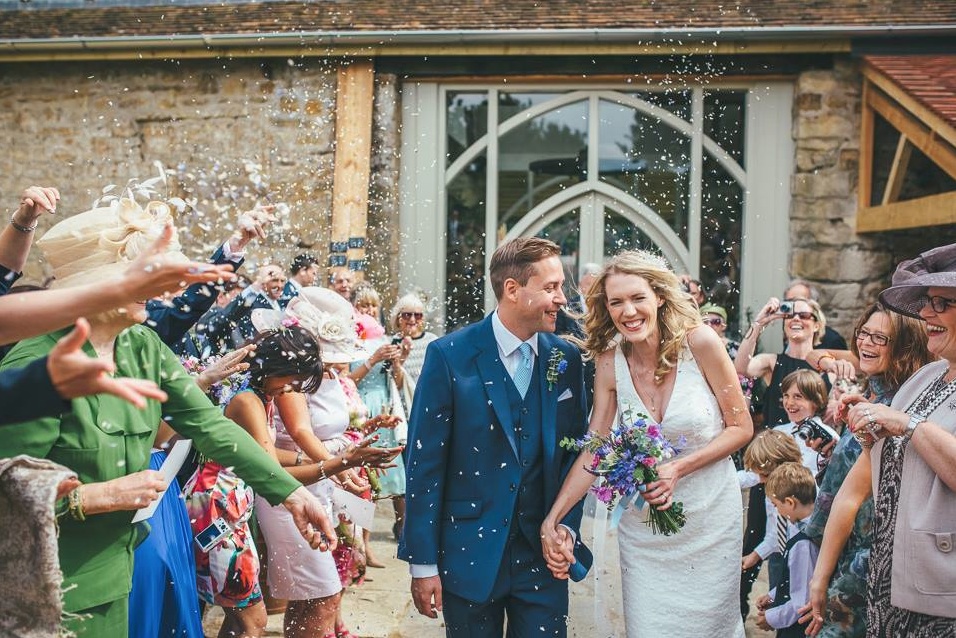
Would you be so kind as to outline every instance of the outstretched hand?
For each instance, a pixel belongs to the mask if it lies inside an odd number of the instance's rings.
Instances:
[[[50,352],[47,361],[47,369],[54,387],[59,395],[65,399],[104,393],[114,395],[131,403],[141,410],[146,406],[146,399],[154,399],[163,403],[168,396],[154,382],[142,379],[124,378],[113,378],[109,375],[116,370],[113,362],[105,358],[91,358],[81,348],[89,335],[90,329],[89,323],[81,317],[72,331],[60,339]]]
[[[30,186],[21,193],[20,204],[13,217],[20,224],[24,226],[32,226],[35,222],[44,212],[55,213],[57,203],[60,199],[60,195],[57,189],[53,187]]]
[[[565,580],[569,578],[570,565],[576,562],[573,552],[574,540],[570,532],[565,526],[552,524],[546,520],[541,527],[542,552],[547,565],[552,574],[556,579]]]
[[[245,372],[251,365],[243,360],[256,348],[255,344],[249,344],[224,355],[206,367],[196,378],[196,383],[204,392],[208,392],[211,387],[237,372]]]
[[[265,239],[267,235],[266,230],[267,226],[277,220],[274,205],[262,205],[243,213],[239,217],[236,231],[230,239],[229,249],[234,252],[241,252],[249,242],[255,239]]]
[[[160,237],[131,264],[119,281],[119,288],[123,293],[124,302],[148,299],[161,296],[165,293],[173,293],[193,283],[217,283],[235,278],[231,265],[219,265],[207,263],[173,261],[168,254],[168,248],[174,233],[174,229],[171,223],[167,223]]]

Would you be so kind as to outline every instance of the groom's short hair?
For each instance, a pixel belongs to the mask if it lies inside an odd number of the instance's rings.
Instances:
[[[514,279],[523,287],[534,273],[535,264],[544,259],[562,254],[559,246],[550,240],[536,237],[519,237],[502,244],[496,249],[491,258],[489,271],[492,286],[496,299],[500,300],[503,294],[504,282],[510,278]]]

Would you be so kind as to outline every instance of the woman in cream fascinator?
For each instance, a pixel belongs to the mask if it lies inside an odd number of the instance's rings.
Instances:
[[[82,346],[87,355],[112,358],[118,375],[154,381],[168,396],[166,404],[150,400],[142,411],[110,394],[74,399],[71,412],[6,427],[0,446],[0,458],[24,454],[53,460],[75,471],[81,483],[59,505],[59,559],[64,578],[65,627],[81,636],[114,638],[128,636],[128,595],[137,527],[130,524],[133,511],[160,497],[165,488],[161,473],[147,469],[152,445],[161,420],[189,439],[205,456],[231,468],[269,502],[288,508],[299,532],[312,547],[328,550],[336,544],[335,532],[319,501],[277,463],[252,437],[225,417],[198,388],[175,356],[154,332],[140,323],[146,319],[145,299],[90,318],[90,337]],[[107,279],[128,267],[171,223],[171,209],[165,202],[153,201],[144,208],[129,198],[67,218],[53,227],[38,242],[54,272],[56,288],[67,288]],[[20,342],[0,364],[0,369],[19,368],[48,354],[65,330]],[[163,259],[185,261],[174,236]]]

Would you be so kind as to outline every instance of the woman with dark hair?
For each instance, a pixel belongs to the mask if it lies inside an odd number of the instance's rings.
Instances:
[[[841,362],[849,362],[865,375],[864,395],[872,402],[889,405],[902,383],[924,365],[935,358],[927,349],[927,339],[921,323],[917,320],[886,309],[880,303],[869,305],[857,323],[849,351],[816,350],[808,357],[819,369],[841,375]],[[811,586],[811,595],[826,596],[826,614],[820,635],[830,638],[857,638],[865,635],[866,578],[873,535],[873,499],[867,496],[860,504],[855,516],[834,522],[830,533],[832,541],[842,546],[842,551],[819,558]],[[813,514],[804,532],[819,545],[822,541],[836,495],[850,470],[862,452],[861,446],[847,427],[832,453],[819,489]]]
[[[221,520],[228,526],[228,532],[217,540],[202,547],[195,545],[199,593],[204,602],[223,606],[226,615],[218,636],[261,636],[268,619],[259,586],[259,560],[248,524],[253,512],[253,494],[243,481],[218,463],[207,461],[197,471],[184,490],[193,530],[197,537]],[[314,392],[323,380],[323,366],[318,343],[310,333],[298,326],[262,332],[253,341],[256,347],[251,359],[246,381],[225,401],[224,414],[248,432],[273,458],[277,458],[273,421],[274,397],[288,392]],[[365,445],[349,448],[339,456],[316,464],[298,465],[287,469],[296,479],[308,484],[347,468],[363,464],[379,465],[389,461],[394,453]]]

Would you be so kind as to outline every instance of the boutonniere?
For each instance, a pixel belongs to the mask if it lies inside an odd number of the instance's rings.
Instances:
[[[553,390],[554,386],[557,382],[560,375],[564,373],[568,365],[563,351],[556,347],[553,347],[548,361],[548,367],[546,375],[546,379],[548,384],[548,391]]]

